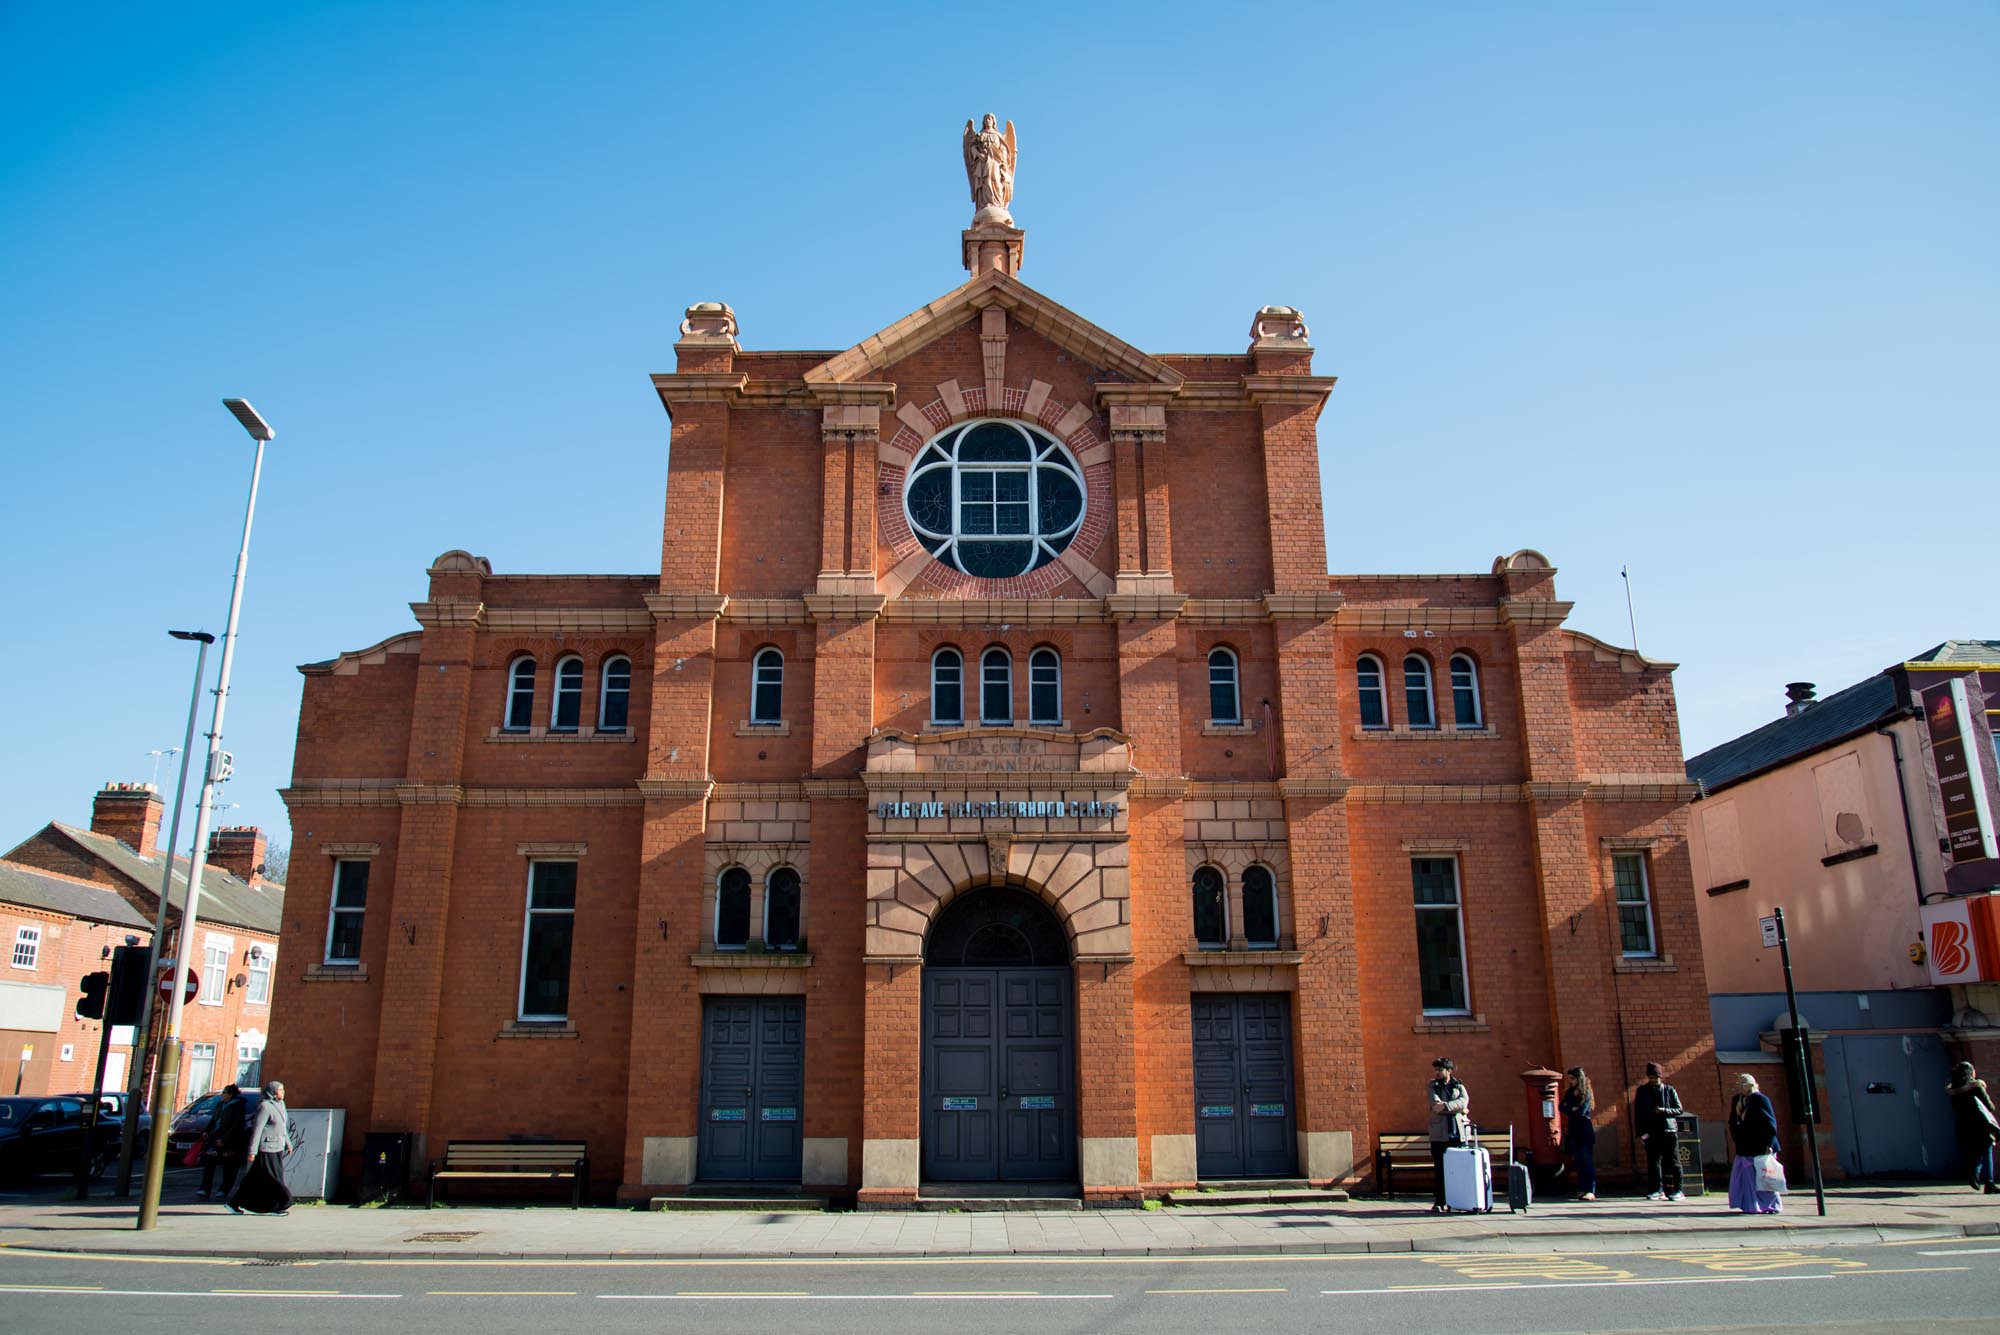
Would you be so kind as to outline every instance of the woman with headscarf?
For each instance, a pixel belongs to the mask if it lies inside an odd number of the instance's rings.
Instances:
[[[294,1197],[283,1181],[283,1158],[292,1148],[289,1133],[289,1115],[284,1100],[285,1086],[277,1080],[264,1085],[264,1098],[258,1106],[248,1140],[248,1170],[239,1186],[226,1203],[230,1211],[286,1215]]]
[[[1983,1190],[1986,1194],[2000,1194],[2000,1187],[1995,1184],[1995,1141],[2000,1138],[2000,1122],[1984,1081],[1978,1078],[1972,1062],[1960,1061],[1954,1068],[1948,1092],[1952,1100],[1958,1140],[1970,1163],[1969,1182],[1975,1191]]]
[[[1734,1155],[1728,1191],[1729,1205],[1745,1214],[1775,1214],[1781,1212],[1781,1197],[1777,1192],[1760,1190],[1757,1183],[1757,1158],[1778,1152],[1777,1122],[1769,1097],[1762,1093],[1754,1076],[1744,1071],[1737,1076],[1737,1092],[1733,1098],[1728,1120]]]

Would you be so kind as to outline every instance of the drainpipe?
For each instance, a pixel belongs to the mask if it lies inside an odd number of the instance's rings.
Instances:
[[[1875,728],[1876,734],[1887,737],[1891,744],[1898,783],[1898,793],[1913,881],[1913,890],[1920,906],[1924,901],[1919,861],[1907,793],[1904,783],[1904,762],[1899,739],[1892,726],[1884,726]],[[1904,711],[1898,718],[1905,719],[1914,716],[1914,711]]]

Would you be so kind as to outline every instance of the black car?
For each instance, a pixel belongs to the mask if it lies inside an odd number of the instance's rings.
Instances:
[[[212,1091],[192,1101],[173,1120],[168,1131],[168,1158],[170,1166],[178,1165],[190,1147],[208,1131],[212,1115],[226,1095],[221,1091]],[[262,1098],[261,1092],[246,1090],[240,1094],[246,1130]]]
[[[122,1142],[124,1117],[129,1098],[128,1092],[120,1090],[105,1090],[99,1096],[99,1131],[109,1130],[115,1153]],[[153,1120],[150,1114],[142,1109],[139,1114],[135,1143],[135,1158],[144,1154],[150,1140]],[[54,1096],[79,1100],[87,1111],[90,1099],[90,1094],[79,1092]]]
[[[21,1181],[52,1174],[74,1174],[86,1132],[87,1096],[61,1095],[53,1096],[0,1098],[0,1180]],[[93,1177],[117,1156],[122,1127],[118,1121],[100,1118],[88,1169]]]

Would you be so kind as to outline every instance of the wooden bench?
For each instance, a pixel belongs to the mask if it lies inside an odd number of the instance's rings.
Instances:
[[[1376,1165],[1380,1194],[1386,1198],[1394,1195],[1394,1173],[1397,1168],[1432,1170],[1431,1143],[1427,1132],[1386,1132],[1378,1134]],[[1496,1190],[1504,1190],[1507,1174],[1514,1159],[1512,1126],[1501,1128],[1474,1128],[1476,1144],[1487,1150],[1494,1163]]]
[[[572,1192],[572,1209],[580,1206],[581,1192],[589,1174],[586,1142],[477,1141],[451,1141],[443,1158],[430,1164],[428,1205],[434,1206],[440,1179],[475,1179],[556,1182],[569,1179]]]

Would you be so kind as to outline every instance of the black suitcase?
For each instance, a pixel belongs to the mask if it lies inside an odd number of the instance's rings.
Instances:
[[[1508,1165],[1507,1186],[1509,1213],[1527,1212],[1532,1202],[1532,1189],[1528,1167],[1514,1160]]]

